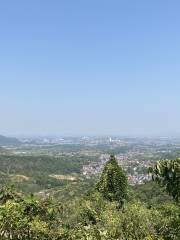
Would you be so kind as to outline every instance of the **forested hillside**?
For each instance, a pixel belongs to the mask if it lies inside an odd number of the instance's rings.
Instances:
[[[32,195],[25,195],[13,188],[5,186],[1,188],[0,197],[0,235],[2,240],[12,239],[16,240],[31,239],[36,239],[73,240],[77,239],[88,240],[94,239],[101,240],[154,240],[180,240],[180,207],[179,203],[180,193],[180,159],[172,160],[160,161],[153,167],[149,170],[152,175],[154,183],[150,182],[142,186],[133,188],[128,185],[126,174],[118,163],[113,155],[110,159],[106,164],[100,178],[93,185],[92,182],[82,196],[69,198],[65,201],[61,201],[54,197],[38,198]]]

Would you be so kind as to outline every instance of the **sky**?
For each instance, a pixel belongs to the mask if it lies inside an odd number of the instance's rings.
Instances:
[[[153,0],[149,1],[139,0],[56,0],[33,0],[29,1],[19,0],[10,0],[0,2],[0,134],[11,136],[28,135],[116,135],[122,136],[127,135],[159,136],[180,135],[180,21],[180,0]]]

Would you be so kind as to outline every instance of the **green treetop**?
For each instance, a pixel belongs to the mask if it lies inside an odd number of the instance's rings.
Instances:
[[[110,201],[117,201],[122,205],[124,201],[127,197],[127,186],[128,188],[127,178],[123,170],[118,164],[114,155],[112,155],[111,154],[110,159],[106,164],[104,168],[103,172],[98,183],[97,182],[96,188],[103,196],[106,199]]]

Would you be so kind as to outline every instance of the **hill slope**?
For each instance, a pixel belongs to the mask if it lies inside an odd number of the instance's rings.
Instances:
[[[0,135],[0,146],[5,146],[16,145],[20,144],[20,141],[19,140],[15,138],[7,137]]]

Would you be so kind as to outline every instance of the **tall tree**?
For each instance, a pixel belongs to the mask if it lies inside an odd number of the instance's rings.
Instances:
[[[114,155],[111,155],[109,160],[106,164],[104,168],[104,169],[99,181],[96,186],[96,189],[102,194],[104,198],[110,201],[117,201],[122,205],[124,201],[127,197],[127,190],[128,184],[126,175],[123,170],[118,164],[116,159]]]

